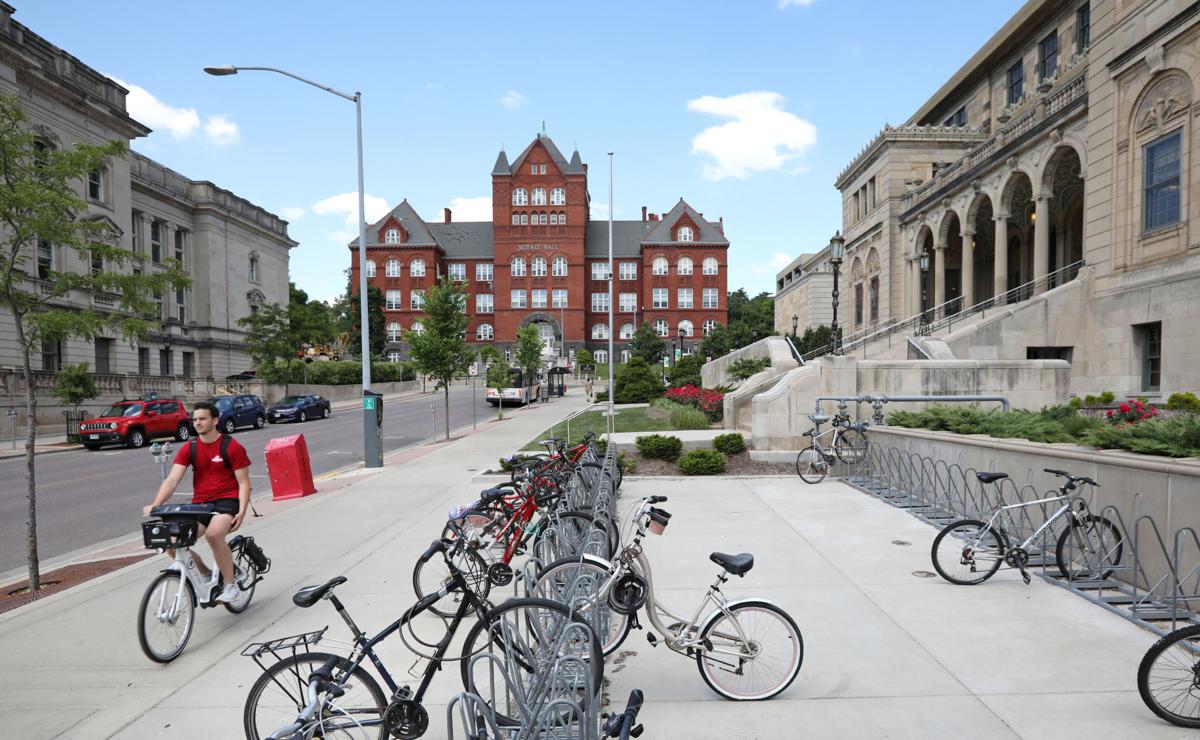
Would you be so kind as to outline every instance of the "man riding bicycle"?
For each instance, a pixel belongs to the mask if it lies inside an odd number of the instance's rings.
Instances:
[[[193,504],[207,504],[213,513],[199,517],[199,533],[203,535],[211,548],[218,571],[226,585],[215,601],[227,603],[237,598],[239,591],[234,572],[232,552],[226,540],[227,535],[238,530],[249,507],[250,485],[248,469],[251,463],[244,447],[231,437],[225,438],[215,429],[220,413],[214,404],[204,401],[194,404],[192,418],[197,438],[180,448],[170,472],[160,487],[152,503],[143,509],[143,514],[149,516],[152,509],[167,502],[174,493],[189,464],[193,467]],[[211,571],[197,555],[194,559],[197,570],[208,582],[202,597],[206,600],[218,582],[218,574]]]

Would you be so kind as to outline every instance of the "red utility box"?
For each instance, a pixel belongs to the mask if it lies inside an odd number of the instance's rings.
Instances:
[[[305,496],[316,492],[311,469],[309,455],[303,434],[297,434],[269,440],[265,448],[265,457],[272,489],[273,500],[283,500]]]

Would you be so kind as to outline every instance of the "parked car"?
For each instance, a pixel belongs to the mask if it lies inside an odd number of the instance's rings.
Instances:
[[[325,419],[331,414],[330,401],[318,395],[295,395],[285,397],[268,409],[268,421],[272,423],[292,421],[304,422],[311,418]]]
[[[179,441],[187,441],[193,434],[189,413],[184,404],[176,399],[153,399],[149,400],[124,400],[112,405],[96,417],[85,419],[80,425],[80,438],[86,449],[95,450],[106,444],[123,444],[131,448],[139,448],[155,437],[172,437]]]
[[[218,430],[231,435],[239,428],[250,426],[261,430],[266,424],[267,419],[265,406],[258,396],[250,394],[238,394],[213,397],[207,400],[216,405],[220,413],[220,417],[218,421]]]

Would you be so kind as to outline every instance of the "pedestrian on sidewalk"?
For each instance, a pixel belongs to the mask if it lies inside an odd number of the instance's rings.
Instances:
[[[589,403],[592,401],[593,395],[593,383],[592,379],[589,374],[586,380],[585,384],[585,388],[587,399]]]

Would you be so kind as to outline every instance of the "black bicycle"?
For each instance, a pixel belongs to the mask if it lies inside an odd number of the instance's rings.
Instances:
[[[1173,724],[1200,730],[1200,625],[1192,624],[1166,634],[1148,650],[1139,666],[1137,680],[1140,695],[1147,707],[1161,718]]]

